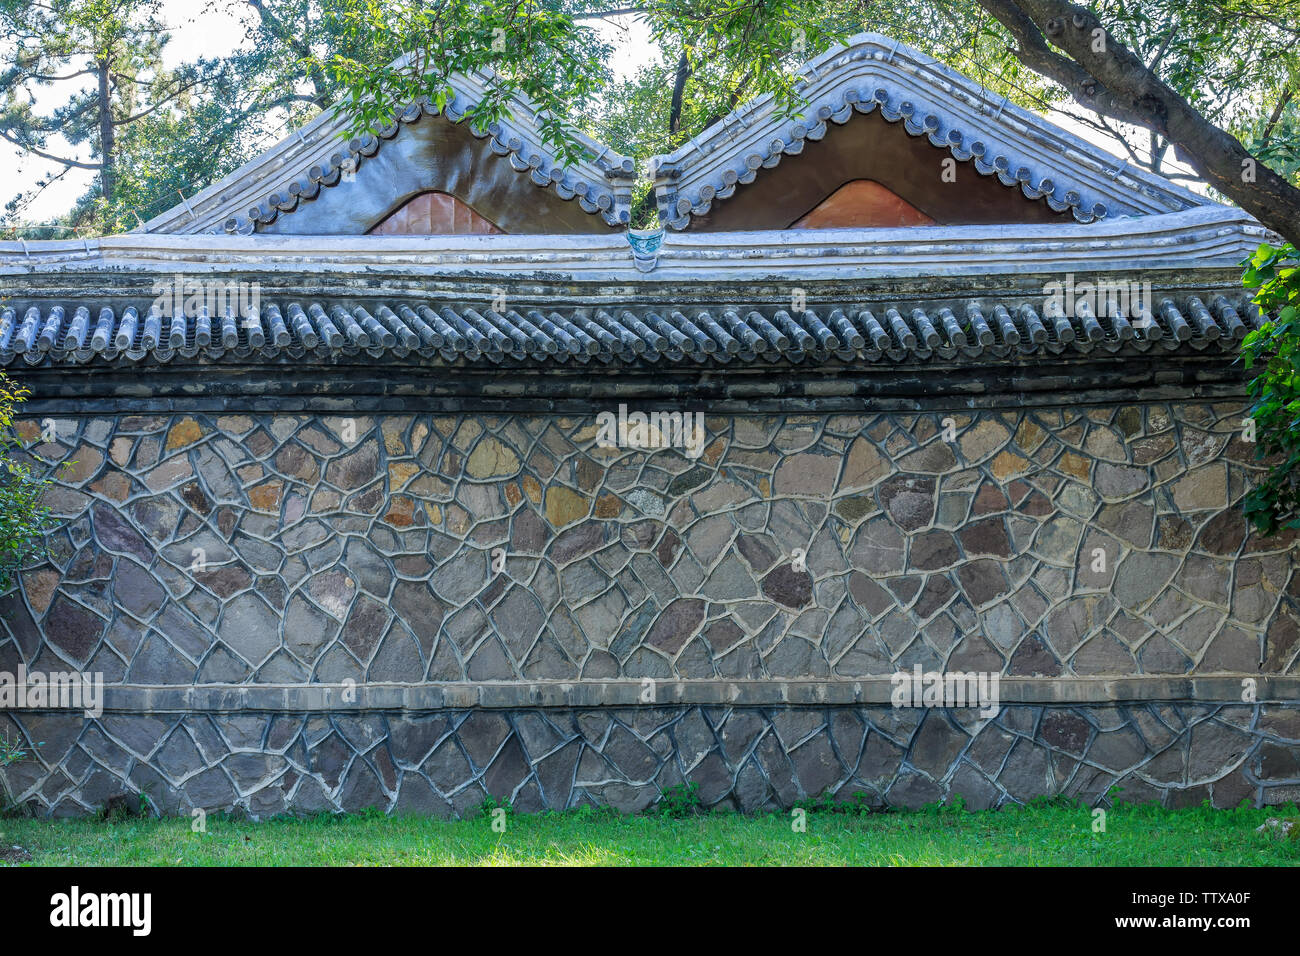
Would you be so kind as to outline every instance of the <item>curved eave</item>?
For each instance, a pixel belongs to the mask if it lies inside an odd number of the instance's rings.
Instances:
[[[757,178],[759,170],[776,167],[784,156],[802,153],[805,142],[823,139],[831,125],[847,123],[854,115],[878,109],[888,122],[901,123],[910,135],[927,137],[931,143],[1031,199],[1042,199],[1056,212],[1070,211],[1078,222],[1087,223],[1110,217],[1168,213],[1211,204],[1208,200],[1155,175],[1139,170],[1026,110],[987,94],[983,87],[920,52],[875,34],[860,34],[847,47],[831,50],[801,68],[800,92],[810,103],[803,117],[782,117],[770,95],[748,102],[669,155],[656,157],[656,195],[662,217],[675,229],[686,229],[692,220]]]
[[[409,105],[393,123],[373,135],[346,140],[349,120],[337,107],[328,110],[217,183],[143,224],[138,232],[148,234],[250,234],[319,195],[320,190],[337,186],[379,152],[385,141],[401,134],[402,128],[427,116],[442,116],[454,123],[466,122],[466,108],[482,96],[486,79],[459,74],[454,81],[457,95],[440,110],[426,99]],[[467,126],[476,138],[489,139],[491,150],[540,188],[553,189],[562,200],[577,201],[586,213],[600,216],[610,227],[624,224],[629,220],[634,161],[578,133],[577,139],[594,157],[570,167],[564,166],[544,143],[531,105],[517,97],[512,118],[495,121],[482,130]]]

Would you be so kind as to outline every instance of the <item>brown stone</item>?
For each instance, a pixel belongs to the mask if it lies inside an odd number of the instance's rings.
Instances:
[[[1046,438],[1046,433],[1034,422],[1026,417],[1020,424],[1014,436],[1014,443],[1027,453],[1033,453]]]
[[[1172,493],[1175,505],[1179,510],[1184,512],[1226,507],[1228,494],[1227,481],[1227,465],[1221,462],[1194,469],[1173,483]]]
[[[1140,433],[1142,428],[1142,417],[1140,409],[1132,405],[1121,410],[1116,419],[1116,423],[1126,439],[1131,438]]]
[[[200,440],[204,434],[202,427],[191,417],[185,417],[174,425],[168,432],[164,452],[169,453],[175,450],[192,444]]]
[[[62,482],[73,485],[79,485],[95,475],[104,461],[104,456],[99,450],[92,446],[83,444],[73,453],[72,460],[59,471],[59,478]]]
[[[579,490],[587,495],[594,492],[602,480],[603,472],[601,466],[591,459],[583,456],[576,461],[574,470]]]
[[[89,487],[96,494],[114,501],[121,502],[126,500],[131,494],[131,481],[128,475],[119,471],[110,471]]]
[[[991,466],[992,472],[997,480],[1004,481],[1014,476],[1022,474],[1029,470],[1030,463],[1024,458],[1009,451],[1003,451],[994,458]]]
[[[414,522],[414,513],[415,503],[413,499],[403,495],[398,495],[391,498],[389,504],[389,509],[383,518],[385,522],[396,527],[410,527]]]
[[[991,518],[967,524],[958,534],[961,545],[967,557],[987,556],[1010,557],[1013,551],[1004,520],[999,518]]]
[[[774,486],[778,495],[808,496],[820,498],[829,497],[840,467],[840,459],[834,456],[814,453],[802,453],[791,456],[783,461],[776,471]]]
[[[1215,555],[1233,555],[1239,551],[1247,533],[1246,519],[1237,510],[1225,510],[1210,520],[1201,531],[1198,543],[1198,550]]]
[[[273,480],[249,489],[248,493],[250,504],[254,510],[274,513],[278,511],[281,498],[284,488],[284,483],[278,480]]]
[[[178,456],[158,466],[144,476],[144,483],[153,492],[161,491],[192,475],[192,468],[186,457]]]
[[[873,580],[862,572],[854,571],[849,578],[849,590],[855,603],[873,618],[877,617],[894,606],[894,602],[890,595]]]
[[[494,436],[487,436],[478,443],[469,457],[466,467],[466,474],[471,478],[477,480],[488,480],[511,476],[518,472],[520,465],[519,457],[515,452]]]
[[[880,454],[879,449],[864,437],[858,436],[849,448],[849,454],[844,465],[844,478],[840,482],[840,490],[851,490],[859,488],[869,488],[890,472],[889,459]]]
[[[949,443],[939,441],[905,455],[898,460],[898,467],[905,472],[929,474],[941,474],[957,467],[956,457]]]
[[[913,608],[914,612],[919,619],[926,620],[937,611],[946,605],[958,591],[946,575],[933,574],[928,576],[924,586]]]
[[[1060,664],[1056,660],[1041,639],[1036,635],[1030,635],[1022,641],[1009,662],[1008,673],[1012,676],[1045,676],[1052,677],[1059,676],[1061,672]]]
[[[133,440],[128,437],[119,437],[114,439],[110,447],[109,453],[113,462],[120,467],[125,466],[130,458],[133,447]]]
[[[512,550],[533,554],[541,553],[552,532],[535,512],[530,509],[523,509],[514,517],[511,544]]]
[[[379,448],[377,442],[372,439],[363,443],[353,453],[331,461],[327,467],[324,480],[344,491],[356,490],[371,481],[379,475]]]
[[[388,418],[381,423],[381,432],[386,452],[390,455],[400,456],[407,452],[403,437],[405,425],[408,420],[396,418]]]
[[[997,486],[987,482],[981,485],[975,496],[972,508],[972,515],[978,516],[1005,511],[1010,506],[1007,497]]]
[[[23,589],[32,608],[38,617],[44,614],[49,607],[55,590],[61,578],[58,572],[49,568],[43,568],[33,572],[24,573],[22,577]]]
[[[196,482],[189,482],[180,489],[181,497],[189,507],[201,515],[207,516],[212,510],[212,503],[200,485]]]
[[[555,485],[547,489],[545,511],[547,520],[553,527],[560,528],[587,517],[589,506],[587,498],[564,486]]]
[[[959,437],[959,444],[963,457],[971,464],[978,463],[1004,444],[1012,436],[1006,426],[994,419],[987,419],[980,422]]]
[[[1044,517],[1052,513],[1054,509],[1051,500],[1041,492],[1034,489],[1017,507],[1018,512],[1033,517]]]
[[[1080,479],[1087,480],[1089,473],[1089,460],[1072,452],[1065,452],[1057,462],[1057,468],[1067,474]]]
[[[45,626],[46,640],[58,647],[76,664],[81,665],[88,661],[105,628],[105,622],[88,609],[60,595],[55,598]]]

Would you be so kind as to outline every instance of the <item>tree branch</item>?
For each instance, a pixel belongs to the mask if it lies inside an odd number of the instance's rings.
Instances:
[[[307,66],[308,76],[315,94],[315,105],[324,107],[329,84],[312,54],[312,50],[292,31],[269,11],[261,0],[245,0],[256,11],[261,21],[273,35],[298,56]]]
[[[1262,133],[1262,143],[1267,144],[1272,136],[1285,108],[1293,96],[1293,89],[1289,85],[1283,91]]]
[[[23,142],[11,135],[5,129],[0,129],[0,137],[11,143],[24,151],[45,159],[70,167],[92,170],[98,170],[102,168],[102,163],[87,163],[53,155],[31,145]]]
[[[1029,68],[1063,84],[1082,105],[1117,120],[1133,123],[1155,132],[1168,141],[1204,180],[1259,220],[1292,241],[1300,244],[1300,191],[1250,154],[1235,137],[1213,124],[1159,78],[1136,55],[1105,30],[1091,11],[1062,0],[977,0],[1011,32],[1018,44],[1015,56]]]
[[[648,8],[642,7],[625,7],[614,9],[573,15],[573,20],[578,21],[596,19],[605,19],[637,13],[646,12]]]

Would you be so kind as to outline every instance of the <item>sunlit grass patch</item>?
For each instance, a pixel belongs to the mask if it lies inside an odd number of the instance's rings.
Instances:
[[[1256,830],[1269,818],[1300,819],[1296,808],[1213,810],[1209,806],[1179,810],[1122,805],[1107,812],[1101,832],[1092,810],[1085,807],[1046,803],[977,813],[938,807],[908,812],[835,812],[816,806],[797,812],[748,816],[719,812],[627,816],[589,808],[561,813],[481,815],[457,821],[372,814],[275,819],[259,822],[216,816],[206,819],[206,832],[193,832],[190,818],[51,821],[27,819],[0,819],[0,846],[20,846],[32,854],[30,865],[299,865],[303,866],[726,865],[864,865],[913,866],[1045,865],[1050,866],[1129,865],[1181,866],[1294,865],[1300,862],[1300,828]]]

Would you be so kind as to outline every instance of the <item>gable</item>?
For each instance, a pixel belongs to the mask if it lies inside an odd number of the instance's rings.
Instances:
[[[980,85],[919,52],[875,34],[859,34],[846,47],[834,49],[810,61],[800,71],[798,90],[808,103],[800,117],[783,116],[770,95],[748,102],[670,154],[655,157],[655,193],[661,216],[673,229],[701,229],[784,228],[791,222],[783,197],[790,188],[802,188],[801,203],[822,188],[812,201],[819,202],[850,178],[873,178],[919,209],[936,204],[935,220],[952,224],[1071,221],[1087,223],[1110,217],[1161,215],[1214,203],[1156,175],[1137,169],[1032,113],[987,93]],[[938,188],[940,163],[947,158],[956,163],[957,186],[945,200]],[[798,174],[781,176],[776,171],[793,162]],[[818,156],[817,162],[799,163],[805,153]],[[890,180],[913,180],[896,187]]]
[[[144,224],[140,231],[157,234],[200,234],[365,235],[404,199],[428,190],[451,194],[506,232],[521,234],[600,233],[623,227],[629,221],[634,162],[581,134],[575,134],[589,158],[564,166],[544,141],[533,105],[520,95],[510,103],[510,115],[478,130],[465,118],[468,105],[482,98],[488,78],[475,72],[451,77],[456,95],[441,109],[426,99],[413,103],[378,133],[348,140],[349,117],[336,106],[218,182]]]
[[[256,231],[284,235],[361,235],[370,233],[403,202],[420,193],[435,192],[450,196],[508,234],[555,234],[605,232],[612,228],[601,206],[565,198],[553,188],[542,187],[528,171],[522,172],[493,150],[489,137],[476,137],[466,122],[455,123],[442,116],[421,116],[405,124],[391,138],[382,140],[370,156],[362,155],[356,170],[293,208],[257,225]],[[612,197],[607,198],[610,213],[614,212]]]
[[[787,156],[774,168],[762,171],[753,184],[738,188],[734,196],[693,217],[691,228],[697,231],[730,231],[788,227],[807,211],[829,200],[848,183],[869,181],[878,185],[871,191],[877,201],[906,205],[930,223],[944,225],[1073,222],[1070,212],[1051,209],[1044,198],[1030,199],[1019,189],[1008,188],[994,177],[980,175],[969,163],[957,163],[948,150],[935,147],[927,138],[910,136],[905,130],[872,112],[830,129],[821,140],[806,142],[800,154]],[[846,216],[842,207],[838,221],[844,228],[915,224],[905,215],[897,221],[879,218],[884,209],[864,208],[867,218]],[[865,187],[856,187],[860,199],[867,199]],[[849,197],[840,194],[837,203],[842,205]]]

